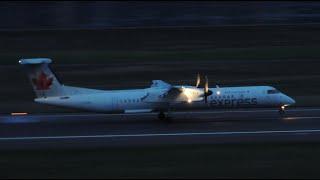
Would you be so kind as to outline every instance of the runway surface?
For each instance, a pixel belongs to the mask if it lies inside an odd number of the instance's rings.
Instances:
[[[277,110],[273,109],[226,110],[213,110],[186,112],[172,112],[173,121],[170,123],[163,122],[157,119],[157,113],[131,114],[77,114],[33,115],[17,116],[5,115],[0,117],[0,150],[13,149],[68,148],[118,147],[119,146],[145,146],[175,144],[214,144],[237,143],[260,142],[320,142],[320,108],[293,108],[287,110],[285,115],[280,116]]]

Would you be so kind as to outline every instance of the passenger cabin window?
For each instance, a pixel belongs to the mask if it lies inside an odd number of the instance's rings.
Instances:
[[[271,90],[269,90],[268,89],[267,94],[275,94],[279,93],[279,91],[275,89]]]

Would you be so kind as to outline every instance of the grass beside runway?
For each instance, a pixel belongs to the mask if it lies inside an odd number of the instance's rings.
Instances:
[[[265,143],[261,143],[208,145],[180,145],[152,147],[136,147],[84,149],[45,150],[13,151],[0,151],[0,178],[120,178],[160,178],[158,177],[167,178],[320,178],[320,173],[318,168],[320,144],[314,143]]]

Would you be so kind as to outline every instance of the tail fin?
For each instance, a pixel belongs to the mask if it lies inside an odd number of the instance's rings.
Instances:
[[[49,65],[52,61],[51,59],[45,58],[34,58],[30,59],[22,59],[18,62],[23,66],[24,66],[27,71],[28,75],[34,90],[37,97],[37,98],[41,98],[57,96],[61,96],[64,94],[62,86],[55,75],[51,70],[49,66]]]

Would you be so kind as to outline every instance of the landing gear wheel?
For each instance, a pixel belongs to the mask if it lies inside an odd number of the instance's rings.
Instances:
[[[168,122],[172,122],[172,120],[170,116],[165,114],[162,110],[158,115],[158,118],[162,121]]]

